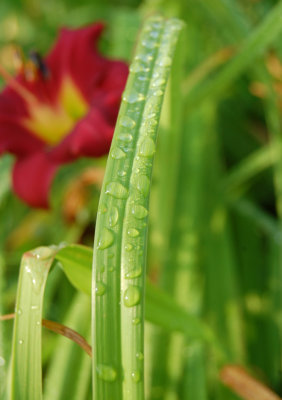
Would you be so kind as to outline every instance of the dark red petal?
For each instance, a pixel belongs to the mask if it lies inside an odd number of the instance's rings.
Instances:
[[[91,107],[97,107],[102,110],[105,116],[107,116],[109,122],[114,125],[117,117],[118,112],[121,99],[121,95],[125,87],[126,82],[128,74],[128,68],[126,64],[122,62],[116,62],[113,61],[109,62],[103,79],[100,84],[92,94],[93,96],[91,100]]]
[[[58,166],[52,161],[47,153],[39,152],[27,157],[19,160],[15,163],[13,171],[13,186],[16,193],[23,201],[33,207],[44,208],[48,208],[48,195],[53,177]]]
[[[28,115],[27,105],[23,98],[11,88],[7,86],[0,95],[0,116],[1,120],[4,118],[13,118],[19,121]]]
[[[113,90],[116,90],[123,91],[124,89],[128,74],[128,67],[126,63],[119,61],[113,61],[109,60],[108,63],[108,68],[101,83],[101,86],[105,92],[109,92]]]
[[[92,88],[97,86],[103,76],[105,65],[110,61],[99,55],[97,48],[97,42],[103,29],[103,24],[98,23],[90,26],[79,29],[73,29],[63,28],[60,32],[59,37],[54,47],[49,54],[46,60],[47,64],[51,71],[52,78],[58,83],[62,82],[63,78],[70,77],[79,88],[86,100],[90,100]]]
[[[5,152],[9,152],[18,156],[26,156],[39,150],[44,147],[44,143],[31,134],[25,129],[20,125],[15,122],[11,121],[2,121],[0,116],[0,154]]]
[[[70,149],[72,154],[76,157],[82,156],[97,157],[101,156],[105,154],[109,151],[114,130],[113,126],[109,124],[101,112],[97,109],[93,108],[86,117],[78,123],[74,131],[71,136],[71,144]]]
[[[42,148],[44,144],[40,139],[30,133],[22,124],[22,120],[27,117],[27,110],[24,102],[15,91],[10,88],[6,88],[0,96],[0,154],[4,152],[10,152],[18,156],[23,156],[29,154]]]
[[[67,137],[55,148],[51,151],[50,155],[55,162],[64,163],[83,156],[90,157],[98,157],[106,154],[109,150],[114,130],[114,126],[108,123],[106,119],[98,109],[92,108],[85,118],[79,121],[72,133]]]

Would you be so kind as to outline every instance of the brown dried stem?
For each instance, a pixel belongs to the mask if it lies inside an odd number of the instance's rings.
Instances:
[[[220,373],[220,378],[222,382],[245,400],[282,400],[279,396],[273,392],[266,386],[259,381],[250,376],[242,367],[235,365],[227,365],[223,367]]]
[[[92,349],[91,347],[85,339],[84,337],[77,333],[77,332],[66,326],[56,322],[44,319],[42,321],[42,325],[46,328],[54,332],[66,337],[70,339],[76,343],[91,357],[92,357]],[[0,317],[0,321],[9,320],[14,318],[15,317],[15,313],[11,313],[13,314],[8,314],[1,316]]]

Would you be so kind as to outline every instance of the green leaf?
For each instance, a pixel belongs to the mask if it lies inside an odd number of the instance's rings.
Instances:
[[[144,309],[145,275],[149,193],[153,159],[156,147],[157,132],[164,92],[168,78],[175,48],[182,23],[177,19],[165,20],[159,17],[153,17],[147,21],[141,33],[122,102],[108,161],[100,199],[96,228],[93,261],[93,281],[92,285],[93,305],[92,325],[93,329],[93,375],[94,399],[105,400],[111,399],[140,400],[144,399],[144,384],[143,380],[144,362],[136,357],[136,353],[144,353]]]
[[[85,246],[79,245],[69,245],[59,250],[56,255],[56,260],[60,261],[64,271],[67,277],[73,286],[77,289],[91,296],[91,268],[93,256],[93,250]]]
[[[158,325],[169,331],[180,331],[190,337],[196,337],[209,340],[213,337],[209,328],[197,318],[189,314],[173,300],[173,298],[160,289],[155,287],[148,279],[146,283],[145,304],[145,316],[148,321]],[[91,268],[93,256],[93,252],[91,248],[80,245],[69,245],[57,251],[56,260],[60,261],[62,267],[67,277],[76,289],[90,295],[91,293]]]
[[[38,400],[42,399],[42,378],[41,355],[41,332],[42,306],[44,290],[47,277],[55,254],[55,250],[45,247],[41,247],[24,254],[21,264],[16,303],[16,313],[14,326],[11,371],[11,383],[10,400]]]
[[[240,193],[244,192],[244,187],[248,185],[250,180],[258,174],[267,168],[271,166],[281,158],[281,145],[275,145],[277,146],[272,145],[264,146],[254,152],[247,157],[246,157],[238,164],[229,171],[227,175],[224,179],[223,185],[228,194],[236,192],[236,191]]]

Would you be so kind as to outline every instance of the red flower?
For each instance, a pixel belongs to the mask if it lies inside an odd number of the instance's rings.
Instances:
[[[103,24],[95,24],[78,30],[62,29],[57,42],[42,64],[39,59],[35,78],[29,81],[23,72],[9,83],[0,96],[0,153],[7,152],[13,153],[16,157],[13,173],[13,187],[18,196],[31,206],[44,208],[48,207],[48,194],[52,180],[57,169],[60,165],[71,161],[83,156],[96,157],[106,154],[109,150],[119,107],[121,95],[125,85],[128,73],[128,67],[124,62],[110,60],[98,53],[97,46],[97,41],[103,29]]]

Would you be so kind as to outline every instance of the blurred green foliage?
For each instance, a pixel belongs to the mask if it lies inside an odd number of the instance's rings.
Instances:
[[[76,27],[99,20],[107,22],[101,43],[101,51],[112,57],[130,61],[140,26],[145,17],[153,13],[181,17],[187,24],[182,50],[182,78],[173,101],[183,104],[177,124],[180,143],[171,142],[180,149],[175,159],[167,152],[171,144],[165,133],[171,129],[168,112],[163,114],[153,180],[148,268],[149,276],[171,294],[185,308],[209,323],[227,350],[231,361],[248,366],[256,376],[282,395],[281,362],[281,299],[282,253],[281,216],[277,211],[277,204],[281,195],[279,188],[279,164],[281,157],[271,159],[267,166],[259,168],[249,177],[246,159],[273,144],[278,149],[281,143],[282,73],[282,46],[281,33],[274,38],[263,53],[258,42],[255,59],[235,79],[231,79],[221,93],[204,98],[193,107],[193,92],[196,98],[224,72],[224,68],[239,54],[242,45],[279,2],[274,0],[146,0],[142,1],[126,0],[37,1],[33,0],[3,0],[0,4],[0,63],[12,72],[11,45],[19,44],[27,55],[30,49],[37,49],[44,55],[55,40],[59,28],[65,25]],[[14,196],[10,187],[12,156],[5,155],[0,158],[0,254],[2,262],[1,277],[0,314],[13,312],[19,264],[22,253],[39,245],[58,244],[62,242],[92,244],[100,188],[99,184],[88,186],[81,206],[70,213],[65,195],[86,168],[104,168],[106,159],[79,161],[61,168],[52,189],[52,209],[48,211],[30,209]],[[214,354],[197,342],[186,341],[183,337],[165,335],[160,342],[167,344],[167,352],[162,352],[163,368],[152,370],[161,360],[147,362],[148,399],[234,399],[233,395],[219,384],[217,372],[220,363]],[[61,272],[54,268],[47,283],[45,298],[45,314],[51,319],[62,321],[70,307],[75,308],[75,318],[68,314],[67,320],[75,320],[74,327],[79,329],[79,307],[75,292]],[[46,332],[43,339],[44,372],[51,364],[52,352],[56,351],[56,342],[51,334]],[[9,361],[11,325],[6,324],[0,337],[0,342],[5,341],[3,357]],[[227,191],[225,183],[241,167],[241,180],[233,190]],[[162,337],[149,326],[148,331],[148,343],[154,343]],[[278,122],[278,136],[272,135],[274,117]],[[168,194],[174,191],[174,198],[164,199],[164,187]],[[168,266],[171,276],[163,278],[162,273]],[[149,346],[151,353],[158,352],[157,346]],[[64,349],[65,358],[70,357],[70,349]],[[177,163],[176,167],[170,177],[172,163]],[[272,101],[269,93],[275,87]],[[169,235],[163,237],[169,225]]]

